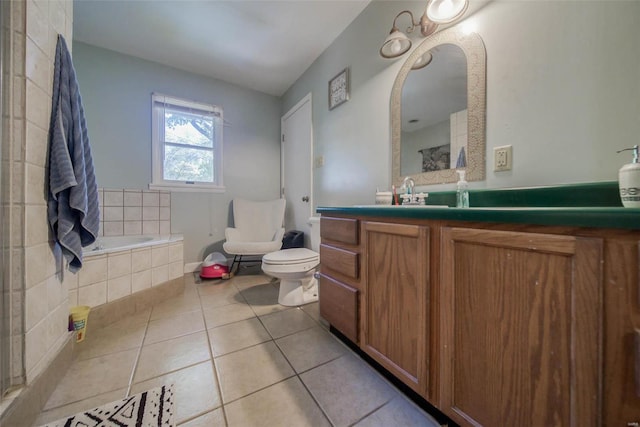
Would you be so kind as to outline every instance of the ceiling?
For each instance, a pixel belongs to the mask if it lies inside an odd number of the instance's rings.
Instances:
[[[280,97],[357,16],[369,4],[370,0],[300,0],[290,1],[146,0],[74,0],[74,17],[73,38],[78,41],[214,78]]]

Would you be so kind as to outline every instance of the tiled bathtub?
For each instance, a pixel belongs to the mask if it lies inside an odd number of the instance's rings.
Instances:
[[[117,300],[136,293],[165,283],[183,276],[184,267],[183,254],[183,240],[180,234],[170,236],[131,236],[131,239],[120,237],[101,237],[97,244],[103,248],[98,250],[85,249],[83,266],[77,277],[69,287],[69,305],[86,305],[94,307]],[[123,239],[130,240],[126,243]]]

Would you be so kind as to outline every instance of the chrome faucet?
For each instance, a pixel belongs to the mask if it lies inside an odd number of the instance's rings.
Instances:
[[[401,195],[403,205],[424,205],[428,196],[428,193],[422,193],[416,194],[414,189],[415,183],[412,178],[408,176],[404,178],[402,188],[406,189],[406,194]]]

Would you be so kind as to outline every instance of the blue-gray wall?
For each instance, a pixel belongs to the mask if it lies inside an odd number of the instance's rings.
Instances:
[[[477,10],[458,25],[471,24],[484,40],[487,54],[487,175],[485,181],[471,183],[472,187],[497,188],[617,180],[617,170],[631,158],[614,152],[637,143],[640,132],[640,42],[640,1],[519,1],[493,0],[478,9],[479,2],[471,4]],[[286,111],[308,92],[313,93],[314,152],[316,156],[325,156],[325,165],[314,170],[314,200],[317,205],[373,204],[375,188],[389,188],[391,181],[389,104],[391,91],[397,72],[408,55],[394,62],[379,57],[378,51],[397,13],[407,8],[419,15],[424,9],[425,2],[374,0],[283,96],[282,111]],[[351,69],[351,100],[329,112],[327,105],[327,81],[346,66]],[[513,170],[509,172],[493,172],[493,147],[513,145]],[[454,190],[455,184],[424,186],[425,191]],[[399,19],[398,26],[404,28],[407,24],[406,16]],[[415,47],[424,39],[413,36]]]
[[[172,233],[183,233],[185,240],[185,263],[198,262],[212,249],[211,244],[224,241],[224,229],[229,223],[229,202],[236,197],[264,200],[279,197],[280,179],[280,98],[118,53],[78,42],[73,43],[73,57],[83,100],[99,187],[147,189],[151,179],[151,93],[156,92],[192,100],[212,103],[223,107],[225,120],[230,124],[224,128],[224,175],[225,193],[189,192],[172,192]]]

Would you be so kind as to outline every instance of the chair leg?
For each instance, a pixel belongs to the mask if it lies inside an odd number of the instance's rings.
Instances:
[[[235,266],[238,270],[242,259],[242,255],[234,255],[234,258],[231,266],[229,270],[229,274],[231,275],[234,274],[234,268]]]

